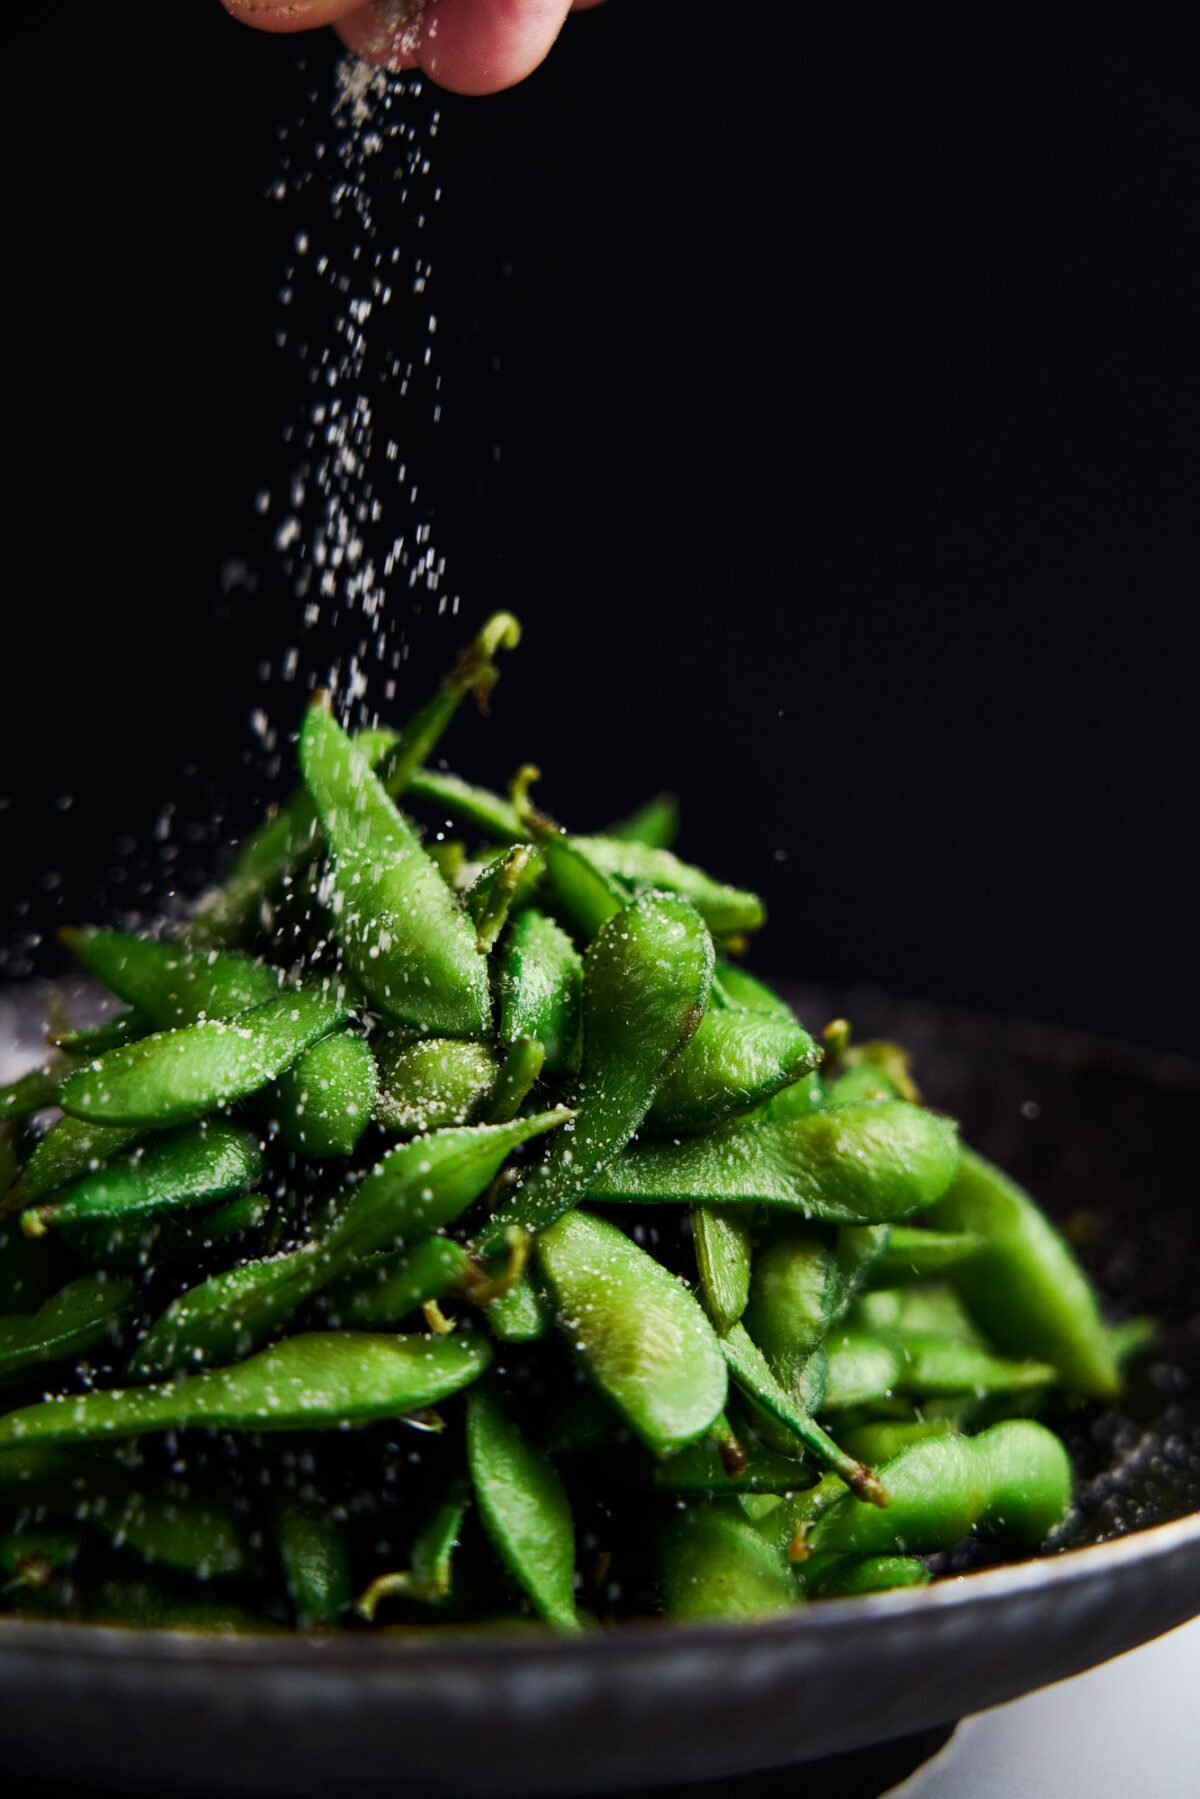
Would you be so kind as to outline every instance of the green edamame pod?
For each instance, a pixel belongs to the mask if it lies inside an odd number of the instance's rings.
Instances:
[[[678,1619],[751,1619],[792,1609],[799,1597],[795,1579],[783,1555],[738,1510],[735,1501],[690,1505],[668,1523],[660,1542],[659,1578],[665,1612]]]
[[[242,1571],[247,1559],[243,1531],[230,1507],[214,1499],[195,1495],[186,1483],[170,1481],[148,1486],[142,1477],[104,1468],[93,1462],[86,1466],[83,1494],[73,1510],[75,1518],[95,1524],[117,1544],[140,1555],[145,1560],[205,1580]]]
[[[732,1462],[715,1432],[687,1446],[652,1469],[651,1480],[657,1491],[688,1497],[712,1497],[724,1495],[778,1495],[809,1487],[813,1478],[810,1468],[798,1461],[773,1452],[752,1440],[740,1445],[737,1460]]]
[[[958,1148],[954,1124],[904,1101],[871,1105],[856,1104],[781,1118],[764,1117],[735,1121],[700,1137],[634,1147],[616,1158],[588,1185],[588,1198],[598,1201],[752,1203],[798,1212],[811,1219],[834,1223],[873,1224],[903,1218],[932,1205],[946,1190],[957,1168]]]
[[[351,1590],[349,1556],[345,1537],[326,1507],[290,1499],[279,1506],[275,1519],[276,1542],[297,1629],[310,1630],[337,1625],[351,1605]]]
[[[541,1075],[545,1061],[545,1050],[541,1042],[533,1038],[518,1038],[510,1047],[498,1071],[494,1087],[484,1109],[484,1121],[491,1123],[507,1122],[515,1116]]]
[[[679,807],[674,795],[663,793],[655,796],[623,820],[610,826],[605,835],[612,840],[638,843],[650,848],[669,850],[677,833],[679,822]]]
[[[930,1553],[953,1547],[975,1529],[1006,1537],[1018,1545],[1034,1547],[1065,1519],[1072,1497],[1072,1473],[1068,1454],[1058,1438],[1036,1422],[1015,1420],[998,1424],[976,1437],[942,1436],[918,1443],[903,1451],[880,1471],[890,1498],[885,1512],[844,1500],[835,1503],[813,1528],[808,1543],[814,1552],[863,1556]]]
[[[355,1271],[346,1275],[326,1297],[331,1319],[350,1327],[371,1329],[399,1322],[417,1308],[454,1290],[468,1280],[474,1266],[467,1251],[451,1238],[431,1236],[396,1257],[383,1255],[367,1260]]]
[[[475,926],[477,946],[482,953],[490,953],[512,913],[528,898],[536,887],[544,870],[543,857],[531,845],[519,844],[514,846],[490,862],[463,894],[463,901]]]
[[[425,1237],[450,1222],[481,1195],[513,1148],[571,1117],[561,1108],[502,1125],[469,1127],[432,1134],[392,1150],[351,1194],[325,1233],[292,1252],[222,1272],[175,1299],[157,1321],[130,1362],[130,1371],[143,1378],[202,1361],[213,1364],[249,1353],[278,1330],[318,1290],[360,1266],[364,1259],[403,1240]]]
[[[111,930],[63,928],[59,936],[93,974],[121,998],[147,1018],[154,1029],[176,1028],[209,1019],[228,1019],[277,995],[283,982],[281,972],[247,956],[229,951],[208,953]]]
[[[262,1224],[269,1204],[262,1194],[248,1193],[199,1212],[152,1216],[149,1220],[139,1218],[91,1221],[62,1226],[64,1237],[96,1265],[106,1267],[166,1269]]]
[[[378,1086],[375,1058],[365,1039],[341,1029],[311,1045],[279,1079],[266,1097],[273,1118],[278,1121],[281,1141],[298,1154],[315,1158],[345,1157],[351,1155],[373,1115]]]
[[[49,1040],[64,1053],[79,1059],[91,1059],[110,1049],[120,1047],[150,1033],[155,1024],[147,1015],[133,1007],[96,1025],[68,1029],[53,1033]]]
[[[466,1123],[492,1091],[499,1070],[494,1054],[483,1045],[453,1038],[431,1037],[407,1043],[397,1038],[385,1039],[378,1047],[379,1086],[376,1102],[376,1121],[386,1130],[408,1135]]]
[[[942,1417],[902,1420],[882,1420],[858,1426],[842,1434],[843,1447],[851,1454],[874,1466],[882,1466],[913,1444],[930,1438],[954,1434],[955,1427],[951,1419]]]
[[[577,948],[555,920],[529,906],[517,914],[501,950],[497,976],[500,1042],[508,1044],[529,1036],[544,1044],[548,1072],[559,1073],[579,1066],[583,963]]]
[[[719,1341],[733,1379],[752,1404],[785,1428],[819,1467],[836,1474],[857,1497],[878,1506],[888,1503],[876,1475],[844,1452],[817,1422],[777,1381],[766,1359],[740,1323]]]
[[[917,1396],[1014,1394],[1040,1389],[1054,1383],[1058,1372],[1050,1365],[1029,1359],[1004,1359],[984,1349],[945,1336],[905,1331],[889,1339],[850,1331],[833,1335],[828,1346],[829,1368],[823,1404],[825,1410],[844,1410],[898,1393]]]
[[[254,1138],[235,1127],[216,1122],[184,1128],[153,1140],[148,1147],[87,1176],[46,1205],[24,1211],[21,1224],[29,1235],[41,1235],[47,1227],[101,1220],[143,1219],[158,1212],[198,1205],[244,1191],[258,1182],[263,1170],[262,1151]]]
[[[492,1334],[500,1341],[518,1343],[536,1341],[548,1334],[553,1322],[552,1309],[530,1275],[526,1273],[503,1294],[486,1306],[486,1318]]]
[[[738,964],[718,959],[715,977],[730,1004],[784,1020],[795,1020],[795,1014],[790,1006],[768,986]]]
[[[613,876],[632,889],[651,889],[675,894],[692,902],[714,935],[735,937],[759,928],[765,920],[765,909],[757,896],[713,879],[701,870],[680,860],[668,849],[605,836],[572,837],[571,841],[601,874]],[[443,807],[447,813],[500,842],[519,841],[529,833],[518,808],[498,796],[453,776],[425,768],[414,774],[409,787],[410,794]]]
[[[1157,1320],[1148,1316],[1134,1316],[1108,1328],[1107,1334],[1110,1348],[1118,1367],[1123,1370],[1127,1363],[1142,1355],[1157,1342],[1160,1333]]]
[[[795,1569],[803,1593],[810,1598],[840,1597],[927,1585],[931,1579],[928,1567],[917,1558],[900,1556],[852,1557],[814,1555]]]
[[[986,1349],[991,1347],[966,1309],[954,1288],[944,1281],[935,1281],[908,1287],[874,1289],[859,1297],[849,1317],[850,1327],[877,1336],[888,1336],[897,1332],[915,1332],[939,1335]]]
[[[709,1007],[695,1035],[678,1056],[661,1083],[646,1120],[647,1128],[660,1133],[708,1131],[724,1120],[758,1106],[813,1067],[821,1055],[818,1046],[796,1021],[776,1014],[739,1007]]]
[[[352,972],[379,1008],[400,1022],[450,1036],[482,1036],[490,1025],[490,1006],[486,959],[479,953],[470,919],[445,885],[410,823],[399,813],[365,759],[327,711],[315,704],[306,717],[299,744],[302,770],[328,839],[332,868],[332,929]]]
[[[1089,1397],[1112,1398],[1120,1392],[1121,1378],[1093,1288],[1066,1241],[1024,1191],[974,1151],[964,1148],[957,1179],[931,1210],[930,1222],[939,1229],[977,1232],[985,1241],[979,1252],[950,1271],[950,1277],[975,1317],[999,1349],[1015,1354],[1029,1353],[1057,1366],[1068,1386]]]
[[[691,905],[653,893],[630,903],[604,926],[585,953],[584,1034],[580,1079],[580,1101],[574,1124],[497,1213],[481,1238],[482,1249],[497,1248],[507,1227],[515,1224],[532,1233],[547,1227],[585,1193],[642,1123],[668,1062],[695,1033],[708,998],[713,962],[712,939]]]
[[[668,1455],[707,1431],[724,1406],[727,1384],[725,1365],[712,1327],[687,1287],[608,1221],[583,1212],[569,1212],[539,1237],[536,1250],[553,1294],[561,1327],[589,1375],[637,1435],[657,1455]]]
[[[149,1125],[158,1128],[191,1121],[256,1091],[280,1075],[310,1045],[347,1020],[349,1012],[336,996],[308,988],[285,993],[228,1021],[211,1020],[151,1036],[129,1046],[111,1052],[68,1076],[59,1093],[65,1111],[94,1123]]]
[[[552,1463],[508,1417],[497,1398],[484,1387],[476,1385],[467,1398],[467,1450],[472,1480],[484,1528],[507,1568],[529,1598],[539,1616],[562,1630],[580,1629],[574,1601],[574,1528],[566,1492]]]
[[[984,1239],[978,1231],[940,1231],[926,1228],[896,1225],[892,1227],[889,1241],[870,1272],[871,1282],[885,1286],[908,1280],[920,1281],[939,1275],[974,1256],[983,1245]]]
[[[702,1295],[706,1309],[718,1333],[722,1334],[738,1322],[746,1309],[751,1283],[751,1236],[746,1222],[732,1209],[710,1206],[695,1206],[691,1214],[692,1232]]]
[[[32,1069],[0,1089],[0,1122],[22,1119],[57,1104],[60,1085],[71,1064],[64,1058],[57,1058],[43,1066]]]
[[[435,1606],[446,1605],[453,1596],[453,1554],[458,1546],[469,1502],[469,1490],[465,1483],[455,1481],[447,1497],[417,1533],[412,1545],[410,1569],[378,1576],[357,1601],[355,1609],[367,1622],[374,1622],[378,1605],[388,1598],[401,1598]]]
[[[323,842],[317,812],[308,793],[301,789],[248,838],[223,885],[205,896],[189,922],[189,941],[202,946],[239,942],[265,907],[290,878],[310,863]],[[489,619],[436,693],[399,735],[383,729],[358,732],[354,745],[371,765],[383,764],[386,790],[394,800],[399,796],[420,760],[431,754],[465,694],[473,690],[482,700],[499,677],[491,658],[498,649],[516,647],[520,627],[511,614],[501,613]]]
[[[645,888],[676,894],[693,904],[714,936],[736,936],[757,930],[765,921],[765,909],[758,896],[713,879],[703,871],[680,860],[669,850],[597,836],[574,837],[573,842],[602,873],[615,877],[634,888]]]
[[[60,1396],[0,1417],[0,1444],[61,1444],[108,1440],[151,1432],[197,1427],[255,1431],[336,1429],[393,1418],[433,1405],[475,1380],[489,1363],[490,1351],[483,1337],[402,1336],[345,1332],[299,1334],[231,1367],[184,1375],[161,1385]]]
[[[131,1281],[102,1272],[79,1277],[45,1302],[36,1313],[0,1317],[0,1375],[56,1361],[71,1359],[112,1340],[120,1319],[132,1309],[136,1291]]]
[[[524,825],[516,808],[511,802],[488,790],[467,782],[455,774],[422,768],[415,771],[409,781],[407,791],[410,797],[430,803],[442,809],[447,816],[466,824],[499,844],[522,840],[526,834]]]
[[[839,1309],[844,1288],[834,1247],[826,1234],[813,1227],[789,1222],[770,1233],[755,1252],[749,1297],[744,1319],[747,1331],[786,1390],[797,1386],[810,1355],[826,1334]]]
[[[22,1173],[0,1205],[0,1210],[15,1210],[70,1184],[83,1175],[100,1167],[110,1158],[137,1141],[144,1133],[141,1125],[106,1125],[66,1116],[56,1120],[35,1147]]]
[[[500,675],[494,659],[499,649],[512,650],[519,645],[521,633],[519,622],[512,613],[502,611],[490,616],[443,681],[439,689],[396,738],[379,762],[379,779],[390,797],[397,798],[407,788],[414,773],[434,750],[467,693],[473,693],[480,707],[485,708],[487,698]]]
[[[627,903],[629,894],[615,878],[604,873],[580,846],[580,840],[562,832],[535,812],[528,817],[527,826],[536,833],[544,856],[547,875],[554,896],[584,939],[591,940],[607,921]]]

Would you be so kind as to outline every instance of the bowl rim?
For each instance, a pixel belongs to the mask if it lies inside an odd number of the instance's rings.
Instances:
[[[775,1644],[855,1625],[868,1615],[945,1614],[969,1605],[1004,1603],[1036,1589],[1068,1586],[1101,1578],[1130,1563],[1152,1561],[1194,1548],[1200,1556],[1200,1510],[1099,1543],[947,1577],[926,1586],[827,1600],[757,1620],[680,1622],[648,1616],[567,1635],[536,1621],[503,1621],[492,1626],[393,1626],[362,1633],[285,1630],[229,1632],[0,1617],[0,1652],[19,1650],[133,1660],[147,1656],[268,1669],[311,1664],[314,1657],[347,1669],[402,1666],[418,1654],[424,1663],[451,1666],[509,1659],[518,1648],[524,1660],[583,1663],[625,1656],[631,1647],[693,1649]],[[1198,1583],[1189,1615],[1200,1615],[1200,1587]]]

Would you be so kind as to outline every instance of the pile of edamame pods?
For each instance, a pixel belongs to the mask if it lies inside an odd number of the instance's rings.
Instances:
[[[921,1105],[902,1051],[829,1024],[818,1041],[739,958],[763,919],[762,903],[673,855],[674,806],[661,799],[603,835],[572,835],[535,808],[528,768],[500,795],[435,769],[435,750],[464,695],[486,696],[518,625],[507,613],[492,618],[406,729],[345,731],[317,694],[299,731],[300,788],[243,845],[226,879],[162,937],[95,928],[64,932],[68,947],[121,1004],[98,1025],[58,1028],[46,1063],[0,1093],[0,1578],[4,1608],[24,1614],[230,1630],[478,1623],[526,1616],[568,1631],[656,1609],[678,1618],[753,1618],[820,1598],[926,1582],[933,1557],[977,1532],[1020,1554],[1052,1537],[1073,1502],[1067,1450],[1041,1419],[1070,1402],[1114,1399],[1146,1326],[1109,1327],[1069,1245],[1021,1189],[960,1142],[954,1122]]]

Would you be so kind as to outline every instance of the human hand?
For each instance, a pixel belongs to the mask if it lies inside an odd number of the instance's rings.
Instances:
[[[260,30],[288,34],[331,24],[346,45],[359,55],[390,70],[418,69],[441,86],[458,93],[476,95],[500,91],[521,81],[541,63],[555,41],[569,11],[589,9],[601,0],[371,0],[367,5],[361,0],[220,0],[229,14]]]

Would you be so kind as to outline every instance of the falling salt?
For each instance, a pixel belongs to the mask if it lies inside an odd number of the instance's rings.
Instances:
[[[404,650],[405,617],[424,602],[456,615],[459,597],[447,591],[447,560],[432,541],[421,488],[395,421],[438,423],[442,416],[441,381],[433,365],[438,316],[428,303],[433,266],[417,240],[438,197],[430,153],[440,120],[417,77],[398,80],[350,55],[337,65],[331,95],[310,92],[306,112],[282,132],[280,176],[267,193],[311,209],[294,232],[278,295],[292,330],[277,329],[277,339],[302,365],[302,412],[284,430],[300,457],[282,496],[260,491],[255,509],[274,518],[273,546],[296,601],[301,641],[285,648],[280,673],[290,682],[303,666],[311,684],[325,686],[348,724],[371,724],[396,690],[394,674]],[[413,8],[386,9],[378,27],[395,46],[414,26]],[[383,438],[375,419],[385,408],[392,430]],[[397,353],[398,335],[410,341],[408,354]],[[296,319],[303,319],[306,342],[295,331]],[[313,114],[325,114],[314,136]],[[357,643],[349,619],[362,626]],[[407,288],[396,276],[407,267]]]

